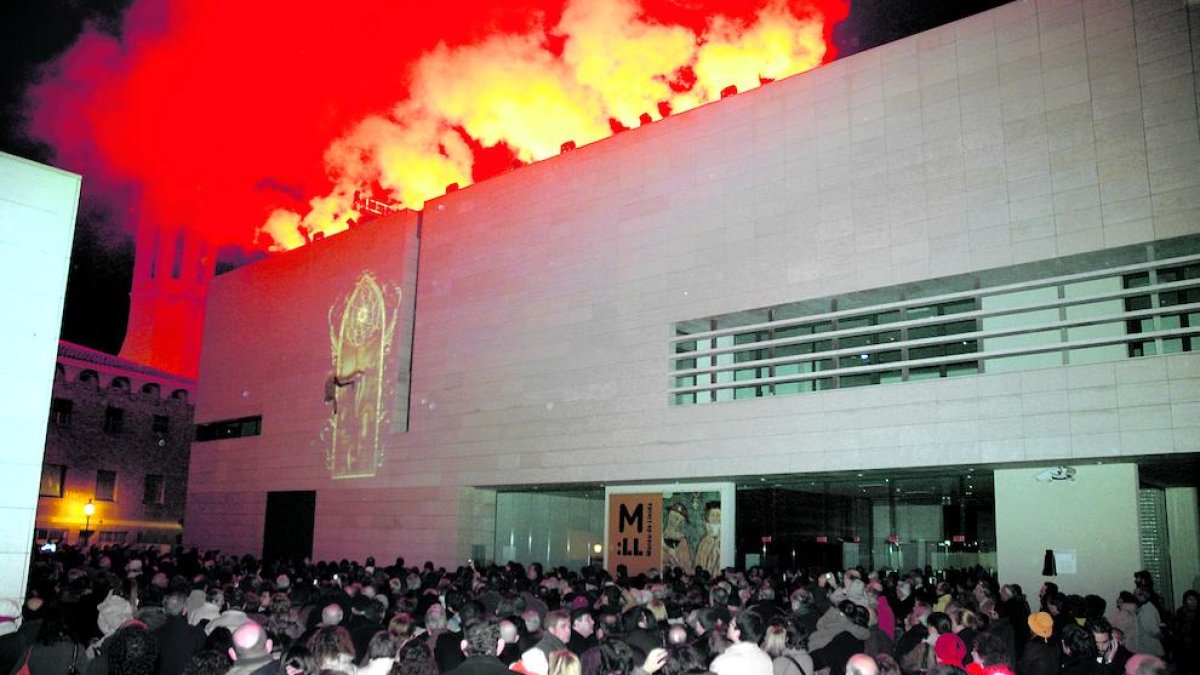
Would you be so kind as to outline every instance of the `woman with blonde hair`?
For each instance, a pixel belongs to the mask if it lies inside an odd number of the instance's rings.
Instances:
[[[761,647],[772,659],[774,675],[814,675],[813,659],[806,650],[807,632],[803,625],[790,621],[784,622],[773,622],[768,628],[764,636]]]
[[[582,671],[581,665],[579,659],[573,652],[564,649],[555,651],[550,654],[548,675],[581,675]]]
[[[667,608],[663,600],[655,599],[649,602],[646,606],[653,615],[657,623],[661,625],[666,623],[669,617]]]
[[[969,649],[978,633],[980,626],[980,621],[977,615],[972,611],[968,609],[960,609],[951,615],[952,631],[960,637]]]

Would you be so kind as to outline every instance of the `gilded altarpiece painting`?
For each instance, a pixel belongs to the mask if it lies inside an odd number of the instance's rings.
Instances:
[[[329,309],[328,317],[332,372],[326,383],[325,401],[330,407],[330,415],[322,434],[328,444],[327,465],[334,479],[373,477],[383,462],[383,430],[387,428],[390,400],[395,394],[393,345],[402,296],[400,288],[380,283],[370,271],[364,271],[351,290]]]

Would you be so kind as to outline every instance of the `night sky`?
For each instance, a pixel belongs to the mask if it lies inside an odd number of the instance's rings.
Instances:
[[[444,42],[443,61],[458,65],[435,82],[470,81],[469,61],[457,47],[502,42],[496,36],[529,34],[532,25],[556,26],[563,17],[563,3],[539,0],[493,3],[473,0],[417,9],[407,3],[376,0],[313,4],[313,11],[296,11],[297,3],[202,0],[17,0],[0,23],[0,125],[0,150],[83,174],[84,181],[64,314],[62,338],[111,353],[118,351],[124,334],[134,251],[132,235],[140,214],[183,213],[202,221],[221,246],[219,271],[259,257],[272,240],[259,233],[264,222],[284,211],[304,214],[310,199],[330,192],[329,154],[336,138],[354,135],[369,116],[391,114],[404,121],[393,106],[423,84],[408,67]],[[851,0],[848,15],[832,30],[832,45],[840,58],[1004,3],[1000,0]],[[648,0],[640,5],[649,21],[703,31],[710,16],[719,14],[749,23],[765,3],[744,0]],[[486,178],[529,154],[516,140],[485,150],[478,139],[485,136],[465,123],[450,140],[474,154],[468,181]],[[544,48],[556,58],[562,50],[561,39],[548,30]],[[836,15],[844,0],[818,0],[815,4]],[[435,144],[437,150],[453,157],[453,149]]]

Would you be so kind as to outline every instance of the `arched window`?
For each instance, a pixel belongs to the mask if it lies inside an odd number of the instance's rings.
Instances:
[[[177,389],[172,392],[171,397],[173,399],[180,400],[186,402],[188,401],[188,394],[187,390],[183,389]]]
[[[100,380],[98,372],[94,370],[88,369],[80,372],[77,379],[79,383],[89,384],[94,387],[99,388]]]
[[[161,388],[159,384],[151,382],[143,385],[141,389],[142,394],[151,396],[157,399],[161,396]]]
[[[131,384],[129,378],[121,376],[113,378],[110,383],[110,389],[122,392],[129,392],[131,389]]]

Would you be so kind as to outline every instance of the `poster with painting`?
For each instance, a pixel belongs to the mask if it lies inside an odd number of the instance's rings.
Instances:
[[[699,566],[715,575],[722,567],[721,526],[721,495],[717,490],[688,492],[669,492],[663,494],[662,557],[663,567],[678,567],[690,572]]]

